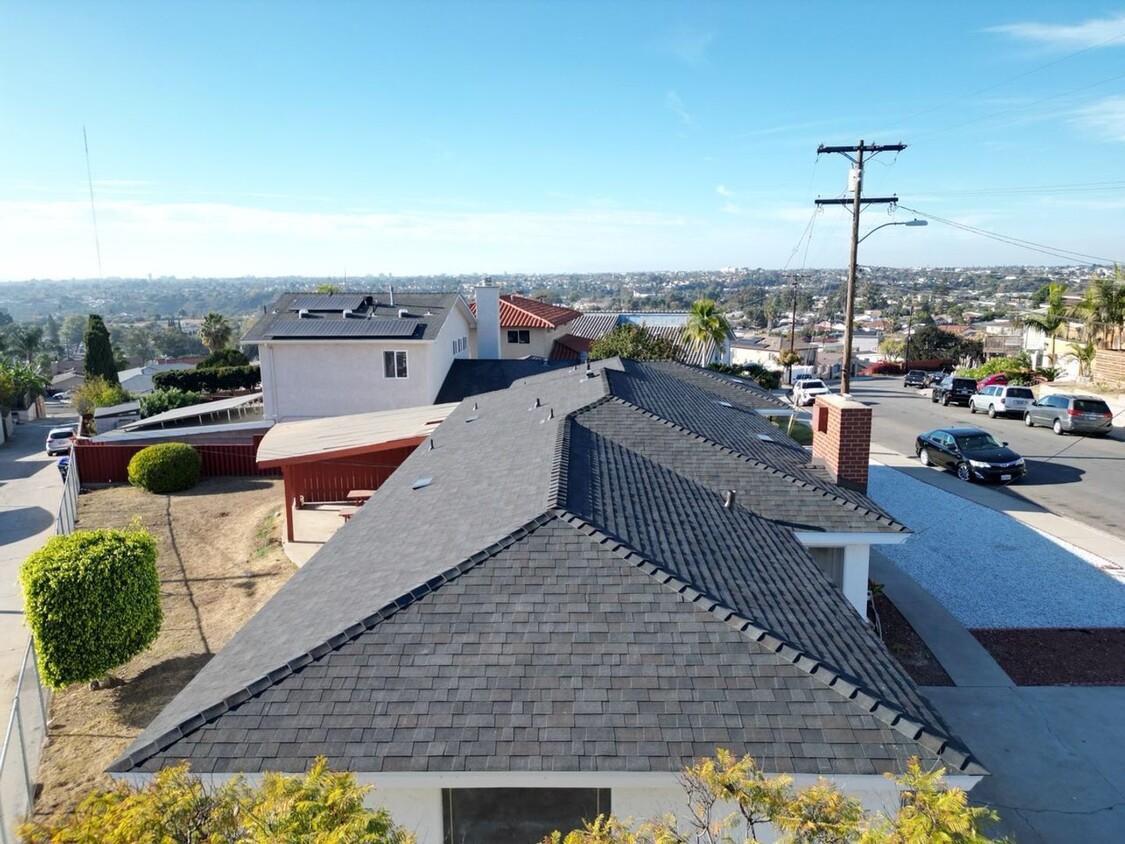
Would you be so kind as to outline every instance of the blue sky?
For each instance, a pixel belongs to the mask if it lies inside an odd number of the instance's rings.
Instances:
[[[87,130],[103,276],[187,276],[578,272],[763,267],[834,267],[846,264],[850,214],[838,207],[813,215],[813,199],[845,195],[849,163],[841,155],[816,155],[818,144],[907,143],[904,153],[879,155],[866,167],[865,195],[899,195],[902,206],[945,220],[1065,251],[1048,256],[935,221],[925,228],[887,228],[862,244],[859,262],[891,266],[1071,263],[1066,254],[1121,258],[1125,181],[1125,4],[1036,2],[855,3],[825,2],[336,2],[4,2],[0,14],[0,279],[97,277],[99,267],[82,135]],[[862,214],[863,230],[915,214],[872,206]]]

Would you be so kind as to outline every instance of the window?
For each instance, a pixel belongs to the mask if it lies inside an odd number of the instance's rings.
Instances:
[[[384,351],[384,377],[390,378],[404,379],[408,377],[407,372],[407,351]]]
[[[507,330],[507,342],[510,344],[530,344],[530,330]]]
[[[808,550],[813,559],[824,574],[834,585],[841,589],[843,588],[844,557],[844,549],[840,547],[815,547]]]
[[[540,841],[554,830],[569,830],[582,827],[582,822],[611,812],[611,794],[609,789],[581,788],[464,788],[442,790],[444,844],[500,844],[504,842],[529,842]]]

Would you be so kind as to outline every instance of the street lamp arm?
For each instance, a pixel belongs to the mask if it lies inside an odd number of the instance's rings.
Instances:
[[[928,226],[928,221],[921,219],[914,219],[909,221],[898,221],[885,223],[875,227],[862,236],[857,243],[861,243],[868,237],[875,232],[885,227],[902,225],[909,226]]]

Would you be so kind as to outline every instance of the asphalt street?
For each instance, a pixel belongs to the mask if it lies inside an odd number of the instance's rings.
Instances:
[[[1125,446],[1121,427],[1108,438],[1056,435],[1051,430],[1039,427],[1029,429],[1016,417],[991,419],[984,413],[970,414],[967,408],[956,406],[945,407],[931,402],[929,391],[904,387],[901,377],[864,379],[852,382],[852,397],[873,408],[873,440],[913,458],[915,438],[921,432],[948,426],[972,426],[988,431],[1001,442],[1006,442],[1027,461],[1029,475],[1004,489],[1005,493],[1053,512],[1098,528],[1125,540],[1125,510],[1121,500],[1125,467]]]

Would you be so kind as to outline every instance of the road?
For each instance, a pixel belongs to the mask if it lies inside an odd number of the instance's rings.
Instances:
[[[1125,446],[1121,427],[1110,437],[1101,439],[1078,436],[1057,436],[1048,429],[1037,427],[1029,430],[1018,417],[990,419],[985,413],[970,414],[966,408],[955,406],[944,407],[930,401],[929,391],[903,387],[901,378],[877,378],[852,381],[852,397],[873,408],[873,441],[913,457],[915,438],[920,432],[953,425],[978,427],[991,433],[1001,442],[1006,442],[1027,461],[1029,475],[1004,489],[1005,493],[1125,539],[1125,509],[1121,500],[1125,487],[1120,473],[1125,473]]]

